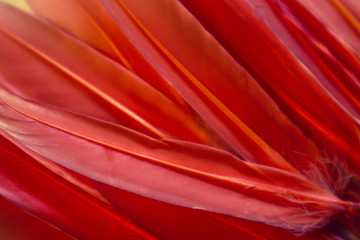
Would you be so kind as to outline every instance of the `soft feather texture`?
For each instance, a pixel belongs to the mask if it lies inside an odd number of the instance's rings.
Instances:
[[[159,141],[121,127],[59,110],[25,101],[9,93],[4,89],[0,89],[3,102],[1,112],[2,128],[31,149],[58,163],[89,177],[116,187],[170,203],[194,208],[198,208],[263,222],[273,225],[281,226],[290,230],[299,231],[322,224],[329,217],[344,211],[351,207],[351,203],[343,202],[328,192],[298,175],[260,165],[243,162],[225,152],[196,144],[167,140]],[[266,214],[259,215],[264,209],[268,209]],[[77,150],[82,149],[81,156]],[[162,181],[168,178],[172,181]],[[199,193],[196,189],[203,189]]]
[[[313,127],[318,129],[323,134],[330,134],[333,130],[334,134],[338,134],[356,144],[358,127],[348,114],[344,113],[309,73],[287,50],[264,23],[256,18],[250,5],[239,1],[230,1],[227,4],[222,1],[213,1],[206,12],[200,8],[201,1],[194,2],[183,0],[182,2],[197,14],[200,20],[206,22],[205,26],[218,38],[235,58],[249,68],[251,73],[254,74],[259,82],[269,93],[287,112],[289,116],[293,117],[297,116],[307,121],[313,120]],[[219,18],[227,9],[228,11],[226,17],[220,20]],[[236,10],[243,12],[247,16],[236,14]],[[336,118],[327,118],[326,115],[340,116]],[[252,48],[248,47],[257,43],[258,48]],[[239,37],[242,33],[246,33],[246,37]],[[311,104],[314,101],[323,104]],[[290,103],[293,107],[285,108]],[[330,131],[325,132],[327,125]],[[242,24],[240,28],[234,24]],[[213,13],[212,18],[206,18]],[[256,28],[252,27],[250,22],[256,26]],[[311,111],[311,117],[306,111]],[[228,27],[221,28],[219,27],[226,25]],[[243,44],[238,44],[240,39]],[[293,81],[285,81],[290,78]],[[261,51],[263,54],[256,54]],[[315,121],[318,116],[319,121]],[[307,96],[311,96],[311,100]]]
[[[324,88],[328,90],[344,108],[356,117],[359,112],[359,103],[357,97],[359,89],[359,85],[355,77],[346,70],[339,61],[330,54],[325,45],[318,41],[306,31],[302,29],[302,25],[298,21],[295,25],[294,19],[284,12],[280,6],[278,1],[269,0],[267,1],[252,1],[258,17],[266,22],[291,52],[311,71]]]
[[[57,240],[73,240],[74,238],[62,231],[35,217],[24,211],[6,199],[2,197],[0,199],[0,209],[1,213],[0,218],[0,239],[15,239],[30,240],[45,239],[51,236],[52,239]],[[21,229],[21,231],[18,230]]]
[[[37,13],[66,31],[87,43],[91,46],[118,62],[131,71],[135,73],[144,80],[167,96],[175,102],[183,106],[186,104],[172,85],[157,72],[155,71],[153,67],[129,40],[119,28],[99,1],[93,0],[75,0],[58,2],[54,1],[33,0],[29,0],[30,5]],[[70,13],[73,17],[69,18]]]
[[[359,124],[357,24],[357,4],[350,0],[331,0],[321,3],[302,1],[215,0],[210,2],[199,0],[88,0],[69,0],[61,1],[27,0],[33,11],[32,16],[0,3],[0,133],[3,137],[2,159],[0,194],[43,220],[52,224],[74,237],[84,239],[152,239],[156,237],[167,239],[332,239],[358,237],[359,195]],[[21,173],[31,176],[32,185],[28,183]],[[337,219],[328,228],[330,232],[323,227],[333,219]],[[52,198],[51,191],[57,192],[59,199]],[[92,204],[81,207],[81,200]],[[92,221],[84,221],[86,212]],[[15,164],[20,171],[12,171]],[[293,233],[304,234],[296,238]]]
[[[34,57],[42,59],[37,63],[24,57],[24,63],[33,62],[35,66],[28,65],[28,71],[38,71],[43,74],[49,72],[49,77],[54,78],[54,82],[48,82],[49,86],[44,96],[40,96],[32,86],[36,87],[44,84],[45,78],[41,76],[31,75],[30,79],[21,78],[11,66],[15,66],[9,62],[2,64],[2,74],[18,81],[9,81],[9,88],[14,88],[25,81],[31,86],[26,88],[20,88],[21,94],[33,100],[43,101],[59,105],[63,104],[69,108],[75,108],[74,111],[80,111],[88,115],[98,117],[101,112],[96,109],[92,109],[92,105],[98,105],[102,103],[104,109],[108,108],[112,109],[112,115],[122,120],[122,124],[127,124],[136,129],[157,137],[163,138],[169,133],[182,136],[188,140],[195,134],[194,141],[198,138],[202,139],[201,127],[173,103],[160,93],[130,72],[79,42],[74,40],[55,29],[9,7],[3,7],[1,13],[1,31],[6,47],[2,49],[5,57],[10,52],[20,54],[23,50],[25,57],[30,53],[30,58]],[[72,104],[68,101],[63,103],[59,100],[66,101],[64,94],[70,94],[75,91],[79,93],[77,101],[83,104],[79,105]],[[12,15],[17,15],[17,21],[6,21]],[[24,22],[28,23],[27,31],[22,31]],[[161,103],[161,107],[154,105],[152,101]],[[81,91],[85,92],[87,99],[81,96]],[[42,35],[33,35],[33,31],[42,33]],[[53,42],[58,42],[58,47],[54,47]],[[45,71],[41,65],[45,61]],[[18,56],[13,54],[9,58]],[[124,91],[117,91],[117,89],[124,89]],[[34,83],[29,81],[37,81]],[[185,131],[190,128],[188,132]]]
[[[157,57],[156,65],[159,72],[169,79],[187,101],[228,144],[241,156],[250,161],[263,161],[272,166],[279,166],[286,169],[291,169],[283,158],[250,128],[242,119],[246,118],[253,119],[262,119],[262,117],[248,116],[241,118],[235,113],[246,112],[241,109],[231,109],[240,106],[235,102],[241,102],[248,107],[253,107],[249,104],[256,104],[257,100],[249,101],[246,94],[242,99],[242,92],[247,89],[247,93],[257,95],[258,99],[264,98],[263,102],[270,102],[267,97],[252,80],[249,75],[230,58],[198,24],[183,8],[179,3],[166,1],[158,1],[152,13],[142,14],[146,19],[138,19],[131,6],[136,10],[143,11],[143,2],[134,1],[130,4],[123,1],[104,1],[105,5],[128,37],[134,41],[140,41],[140,49],[145,56]],[[156,16],[164,12],[172,13],[167,16],[168,22],[162,22]],[[219,85],[219,78],[229,79],[229,85]],[[187,51],[181,51],[181,46],[194,46]],[[264,111],[275,112],[274,105]],[[185,35],[181,34],[185,29],[192,29]],[[235,79],[243,79],[242,87]],[[281,118],[274,121],[287,121]],[[144,25],[143,22],[149,23],[149,27]],[[163,28],[167,31],[157,31]],[[207,54],[205,58],[198,57]],[[257,104],[253,109],[259,109]],[[149,6],[154,4],[148,1]],[[255,123],[255,121],[247,121]],[[161,26],[160,28],[154,26]]]
[[[319,83],[314,77],[282,43],[266,24],[255,15],[253,6],[246,2],[240,1],[212,1],[206,10],[202,7],[205,3],[201,1],[194,1],[182,0],[181,2],[188,8],[234,57],[238,61],[243,64],[276,102],[282,111],[308,135],[313,139],[323,152],[331,159],[340,158],[347,162],[352,170],[358,174],[360,156],[358,151],[359,139],[359,127],[357,121],[338,104],[336,100]]]
[[[163,239],[172,239],[176,240],[189,239],[206,239],[213,240],[225,238],[230,240],[243,239],[269,240],[288,239],[306,240],[313,239],[336,239],[331,233],[325,230],[316,231],[303,236],[294,236],[292,233],[285,230],[273,227],[256,222],[230,216],[201,210],[182,207],[151,199],[97,182],[95,184],[103,196],[104,196],[115,206],[147,229],[151,229],[155,234]],[[142,214],[145,210],[148,214]],[[156,218],[151,217],[156,215]]]
[[[117,239],[122,236],[131,239],[151,239],[151,235],[138,228],[123,216],[114,211],[98,200],[93,198],[70,183],[55,174],[39,164],[9,142],[5,138],[1,137],[1,146],[0,150],[2,156],[0,177],[2,184],[0,191],[1,195],[8,199],[23,209],[40,218],[50,223],[55,225],[66,232],[77,238],[90,239],[97,239],[103,237],[107,239]],[[48,191],[54,191],[55,194],[48,195]],[[10,140],[14,141],[11,137]]]

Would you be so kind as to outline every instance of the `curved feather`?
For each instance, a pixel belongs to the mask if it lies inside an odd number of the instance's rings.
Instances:
[[[169,65],[153,62],[164,75],[171,76],[170,71],[177,71],[180,77],[168,77],[187,100],[192,107],[225,139],[230,143],[239,154],[249,160],[287,168],[283,159],[279,159],[279,153],[292,163],[305,166],[307,160],[303,157],[309,153],[319,156],[311,142],[299,132],[278,109],[273,102],[246,71],[232,59],[230,55],[221,47],[211,35],[207,33],[194,17],[176,1],[103,1],[105,5],[113,15],[119,26],[134,42],[138,42],[137,46],[145,54],[153,54],[147,49],[152,48],[158,53],[162,54],[162,58],[167,61]],[[273,135],[276,131],[279,137],[275,143]],[[307,143],[306,145],[298,144],[298,141]],[[144,11],[149,7],[153,11]],[[166,17],[167,21],[162,21],[162,17]],[[290,133],[292,137],[286,137]],[[304,155],[295,153],[302,152]]]
[[[235,222],[229,223],[220,220],[213,216],[218,214],[208,212],[200,210],[177,206],[138,195],[98,182],[95,184],[103,196],[108,200],[118,209],[125,212],[127,216],[131,217],[135,222],[154,233],[162,239],[170,239],[174,240],[189,239],[206,239],[211,240],[222,239],[225,235],[228,240],[242,239],[247,240],[255,239],[264,240],[264,234],[260,235],[250,229],[245,229],[239,223],[239,227]],[[258,224],[261,229],[264,230],[264,224]]]
[[[312,55],[328,77],[334,87],[332,87],[331,92],[336,89],[344,95],[347,101],[351,103],[352,107],[344,105],[344,100],[336,96],[334,97],[342,104],[353,114],[355,119],[359,122],[359,108],[360,104],[357,98],[360,87],[359,80],[348,68],[341,59],[336,57],[333,53],[333,48],[331,45],[343,46],[343,51],[353,52],[352,54],[356,53],[357,50],[346,44],[351,44],[351,42],[357,41],[354,36],[350,37],[353,41],[346,39],[346,37],[352,33],[344,24],[341,17],[338,12],[333,12],[336,10],[329,2],[315,3],[313,4],[304,2],[304,5],[311,15],[310,11],[317,15],[324,27],[330,29],[326,31],[323,27],[319,27],[324,30],[322,40],[316,35],[311,34],[303,21],[298,21],[292,14],[285,10],[283,6],[278,5],[273,1],[269,1],[273,9],[292,33],[293,33],[306,49]],[[324,19],[324,14],[333,17]],[[334,32],[334,28],[340,30]],[[340,38],[340,36],[345,38],[345,39]],[[323,40],[327,38],[330,40]],[[337,23],[335,25],[333,21]],[[345,33],[350,31],[350,33]]]
[[[221,214],[214,213],[197,209],[191,209],[162,202],[147,198],[98,182],[95,184],[103,196],[107,199],[114,205],[137,223],[145,228],[150,230],[163,239],[169,239],[178,240],[187,239],[191,240],[200,239],[217,240],[225,237],[229,240],[243,239],[260,240],[272,240],[285,239],[294,240],[329,239],[336,240],[330,233],[325,230],[321,230],[308,233],[301,236],[295,236],[291,233],[282,229],[276,228],[257,222],[236,218]]]
[[[358,44],[360,37],[360,26],[358,21],[353,15],[350,11],[345,5],[343,0],[339,0],[319,1],[315,2],[306,0],[301,3],[320,23],[325,27],[326,27],[328,32],[336,38],[338,42],[345,46],[352,51],[354,51],[359,58],[360,50]]]
[[[11,239],[34,240],[47,240],[50,235],[52,239],[57,240],[75,240],[71,236],[53,226],[52,226],[29,214],[18,207],[4,198],[0,197],[0,239]]]
[[[303,130],[306,134],[312,138],[323,151],[328,153],[331,159],[342,158],[354,172],[358,173],[360,159],[359,150],[359,128],[357,122],[345,111],[337,103],[297,59],[284,46],[266,24],[255,15],[254,10],[247,2],[234,0],[229,1],[215,0],[210,3],[203,1],[180,0],[218,40],[232,55],[235,59],[244,65],[247,69],[276,102],[282,111]],[[206,10],[202,7],[207,4]]]
[[[112,61],[83,44],[54,28],[9,6],[1,4],[0,30],[2,38],[7,47],[1,50],[4,57],[0,66],[3,77],[3,84],[19,93],[24,97],[37,101],[50,103],[88,115],[101,118],[105,110],[98,110],[102,105],[104,109],[110,109],[110,113],[124,124],[135,129],[160,138],[168,136],[193,141],[211,143],[210,137],[191,115],[182,110],[162,94],[154,89],[142,80]],[[42,87],[46,87],[46,91],[42,94],[37,91]],[[67,98],[68,94],[73,94],[75,99]],[[79,100],[79,105],[73,104],[74,100]],[[24,71],[30,77],[23,78]],[[105,116],[109,120],[109,110]],[[17,54],[25,55],[20,59]],[[13,68],[14,64],[22,68]],[[11,17],[14,21],[6,21]],[[40,33],[34,36],[33,32]]]
[[[356,204],[339,200],[332,194],[298,175],[265,166],[244,162],[223,151],[201,145],[187,142],[156,140],[119,126],[114,125],[22,100],[1,88],[0,93],[2,101],[1,118],[2,128],[31,149],[58,163],[93,179],[145,196],[178,205],[197,208],[262,222],[295,231],[305,231],[322,224],[336,214],[346,211],[350,213],[355,211]],[[162,179],[172,179],[166,182]]]
[[[121,215],[110,208],[79,189],[39,164],[4,138],[0,137],[1,144],[0,148],[1,160],[0,178],[2,183],[0,189],[0,195],[11,201],[23,209],[68,233],[76,238],[89,239],[97,239],[101,238],[112,239],[118,239],[124,237],[131,239],[156,239],[130,222],[125,216]]]
[[[89,182],[90,178],[98,180],[97,188],[114,205],[136,219],[143,227],[163,237],[193,238],[206,223],[214,227],[208,235],[209,239],[225,229],[231,232],[229,237],[261,239],[276,231],[271,227],[265,227],[263,223],[302,233],[320,227],[335,216],[356,235],[357,218],[349,215],[359,215],[359,204],[338,199],[340,189],[346,188],[343,199],[358,200],[358,176],[349,176],[346,163],[356,172],[359,162],[358,141],[359,131],[356,118],[357,99],[349,84],[354,78],[348,67],[357,73],[356,60],[341,42],[336,42],[316,20],[313,28],[318,30],[316,40],[307,32],[302,32],[302,24],[314,19],[306,4],[295,1],[289,5],[300,10],[299,15],[303,23],[289,26],[314,60],[303,58],[297,59],[289,52],[300,47],[292,41],[284,43],[292,46],[286,49],[264,23],[262,17],[254,10],[255,19],[249,13],[251,0],[244,2],[232,0],[210,2],[211,8],[217,6],[215,17],[220,16],[218,23],[210,19],[187,0],[182,1],[217,39],[213,38],[185,8],[175,1],[161,0],[157,2],[136,0],[103,1],[122,30],[118,28],[98,1],[87,2],[70,0],[61,5],[80,12],[82,22],[71,27],[71,22],[62,24],[63,12],[47,18],[59,26],[87,43],[90,47],[47,25],[22,15],[10,8],[4,11],[17,16],[13,25],[0,20],[0,40],[6,44],[1,54],[11,61],[1,61],[0,92],[0,133],[48,168],[30,160],[19,168],[23,172],[29,164],[61,188],[64,178],[54,179],[49,169],[61,174],[82,189],[91,192],[92,196],[70,184],[88,202],[96,202],[94,211],[106,203]],[[181,127],[161,126],[167,121],[173,123],[171,116],[162,122],[132,110],[136,109],[123,94],[136,95],[135,99],[141,99],[138,110],[154,97],[141,97],[137,92],[113,81],[103,84],[95,79],[100,76],[107,80],[111,75],[106,73],[108,63],[113,63],[110,68],[142,89],[141,93],[150,93],[158,100],[164,100],[171,111],[179,114]],[[263,59],[242,49],[246,53],[240,58],[239,47],[230,38],[237,35],[238,28],[233,32],[231,20],[224,29],[226,21],[234,19],[232,9],[237,15],[237,22],[249,31],[254,44],[262,43],[255,35],[261,32],[271,44],[258,48],[275,59],[275,68],[285,67],[286,76],[295,81],[294,89],[283,79],[277,80],[277,72],[265,67],[265,76],[255,65]],[[301,73],[307,87],[325,107],[323,112],[342,114],[337,121],[327,120],[320,111],[295,91],[297,84],[301,84],[295,73]],[[213,145],[227,149],[226,145],[220,145],[214,132],[205,129],[212,126],[236,151],[247,159],[269,165],[265,166],[244,162],[224,151],[188,142],[155,139],[150,137],[180,139]],[[41,29],[56,40],[65,40],[65,47],[53,48],[20,28],[28,23],[31,29]],[[11,194],[13,182],[19,188],[28,189],[23,180],[5,166],[3,178],[11,181],[1,190],[20,203],[23,199]],[[194,218],[186,224],[200,219],[205,222],[185,227],[188,233],[176,235],[177,229],[170,223],[166,231],[159,229],[161,221],[182,221],[189,216]],[[167,211],[152,224],[140,210],[142,204],[149,204],[153,211]],[[84,235],[77,227],[60,223],[47,212],[41,210],[36,213],[78,235]],[[77,47],[89,57],[89,62],[77,56],[74,61],[66,54],[56,54],[62,50],[68,51]],[[42,73],[46,73],[58,86],[47,85],[48,94],[30,85],[45,83]],[[54,204],[50,198],[41,198],[41,191],[33,191],[36,195],[29,203],[22,202],[24,208],[34,205],[37,200]],[[79,93],[80,106],[73,106],[64,96],[64,92]],[[301,64],[305,60],[309,67],[313,61],[320,67],[310,67],[311,71],[320,72],[321,85]],[[48,16],[49,2],[32,0],[39,7],[38,14]],[[118,49],[109,28],[120,32],[124,55]],[[261,120],[268,115],[270,129],[286,133],[274,139]],[[313,234],[306,234],[305,238],[337,238],[325,231],[320,231]],[[341,11],[345,20],[356,30],[356,25],[349,20],[349,12],[344,12],[338,1],[332,0],[333,5]],[[144,70],[137,71],[131,67],[131,59],[137,59],[145,63]],[[197,112],[192,112],[167,80],[176,87]],[[90,46],[122,63],[127,70],[108,60]],[[152,238],[141,231],[129,234],[130,238]],[[218,78],[229,80],[230,89],[219,87]],[[280,50],[279,59],[267,46],[277,46]],[[20,75],[30,62],[29,78]],[[228,53],[244,65],[254,77],[233,60]],[[149,135],[145,135],[109,122],[118,123]],[[320,152],[301,131],[315,140]],[[86,27],[91,36],[81,33],[81,25]],[[336,85],[336,95],[327,88],[332,84]],[[256,225],[264,231],[263,237],[256,233]],[[249,106],[239,107],[230,100],[235,100]],[[304,174],[308,179],[296,172],[288,161]],[[21,67],[18,73],[13,67],[17,62]],[[294,141],[287,143],[285,137],[290,135]],[[245,227],[249,220],[261,222],[251,224]],[[144,79],[159,91],[143,83]],[[114,89],[126,89],[119,95]],[[128,70],[140,75],[143,79],[134,76]],[[12,154],[2,147],[5,156]],[[346,31],[332,27],[343,35]],[[84,67],[88,62],[95,70]],[[305,158],[296,156],[298,149]],[[256,30],[246,28],[249,22]],[[184,29],[184,36],[178,33],[178,29]],[[186,44],[199,47],[186,49]],[[347,124],[342,130],[337,123]],[[238,97],[239,90],[247,96]],[[244,24],[240,19],[248,14]],[[181,132],[185,125],[189,133]],[[169,21],[165,23],[161,21],[165,16]],[[331,158],[323,163],[323,156]],[[333,181],[322,183],[327,177]],[[288,37],[283,31],[280,38]],[[277,232],[276,237],[282,236],[282,232]],[[342,0],[345,5],[352,1]],[[345,59],[343,64],[336,58]],[[103,213],[112,212],[103,208]],[[333,83],[326,83],[326,77]],[[291,170],[287,172],[276,168]],[[29,174],[35,176],[38,171]],[[171,180],[164,183],[164,178]]]
[[[262,1],[253,0],[255,1],[250,1],[253,5],[255,14],[267,24],[271,27],[271,29],[276,35],[296,57],[300,61],[307,67],[322,85],[336,100],[344,109],[351,113],[351,114],[355,119],[359,119],[359,102],[356,96],[358,95],[359,87],[360,86],[355,76],[347,71],[342,64],[329,53],[325,46],[316,40],[306,32],[302,31],[299,26],[295,24],[292,18],[284,13],[275,1],[272,0]]]
[[[37,15],[44,17],[65,31],[80,39],[96,49],[100,51],[114,60],[120,63],[129,70],[133,72],[153,86],[182,107],[186,108],[186,104],[171,84],[157,72],[153,68],[149,62],[145,59],[119,28],[99,1],[95,0],[73,0],[61,1],[27,0],[27,1]]]
[[[98,199],[107,203],[105,199],[100,195],[94,186],[92,180],[88,178],[62,166],[48,159],[26,147],[9,134],[2,130],[0,130],[0,134],[18,148],[25,153],[34,160],[36,161],[60,177],[63,178],[94,197]]]
[[[358,43],[360,37],[356,35],[351,31],[349,31],[347,26],[342,23],[341,19],[337,18],[338,14],[331,5],[329,7],[330,2],[321,4],[315,4],[310,1],[293,1],[284,3],[289,7],[294,17],[295,15],[309,31],[321,41],[324,42],[331,52],[360,79],[360,63]],[[357,55],[353,52],[352,48],[357,51]],[[332,17],[329,20],[330,13]]]

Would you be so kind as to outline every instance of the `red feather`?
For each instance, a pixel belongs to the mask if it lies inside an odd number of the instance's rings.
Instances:
[[[28,226],[21,237],[46,239],[51,233],[55,239],[157,239],[355,239],[359,236],[360,209],[359,94],[360,60],[358,43],[360,39],[360,5],[354,0],[303,1],[259,0],[69,0],[61,1],[27,0],[33,12],[26,13],[0,2],[0,196],[37,218],[16,210],[5,213],[12,221],[6,234],[17,237],[12,224],[29,222],[43,233],[36,235]],[[6,201],[0,201],[0,206],[10,206]]]

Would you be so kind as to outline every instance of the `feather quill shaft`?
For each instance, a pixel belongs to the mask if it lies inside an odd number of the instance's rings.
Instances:
[[[8,126],[4,129],[28,147],[57,162],[84,175],[119,188],[171,203],[189,207],[206,209],[212,211],[263,222],[296,231],[304,231],[324,222],[328,217],[354,207],[352,203],[344,202],[300,176],[264,166],[243,162],[224,152],[211,148],[195,144],[173,141],[158,141],[120,127],[25,101],[1,88],[0,93],[1,98],[6,104],[2,106],[1,114],[9,118],[1,117],[2,126]],[[256,212],[261,210],[269,203],[276,212],[270,212],[258,220]],[[97,155],[105,153],[109,157],[98,162]],[[46,134],[46,143],[38,136],[33,133]],[[76,156],[77,149],[81,146],[83,152],[80,158]],[[274,215],[281,219],[280,223],[273,220]],[[162,181],[163,177],[173,179],[166,182]],[[202,189],[201,193],[196,193],[195,189]],[[246,204],[250,197],[252,205]],[[51,142],[52,151],[47,150]],[[165,189],[176,189],[175,193]],[[304,213],[314,211],[314,215]],[[12,121],[8,118],[17,119],[17,121]],[[130,174],[128,168],[132,169]],[[223,206],[224,202],[228,207]]]
[[[0,176],[2,184],[0,190],[0,194],[24,209],[42,219],[60,228],[64,231],[77,238],[96,239],[103,236],[107,239],[116,239],[120,236],[129,236],[133,235],[133,239],[156,239],[131,223],[123,216],[119,215],[106,207],[103,203],[100,203],[65,180],[51,172],[36,162],[1,136],[1,145],[0,149],[2,158],[1,163],[1,172]],[[56,196],[52,196],[48,191],[56,191]],[[80,221],[85,218],[89,218],[87,222]],[[32,180],[29,185],[28,178]],[[90,225],[94,226],[89,228]]]
[[[218,40],[232,55],[236,60],[243,64],[286,114],[291,119],[309,136],[314,140],[322,151],[328,153],[330,158],[343,158],[350,162],[349,167],[358,174],[359,166],[358,142],[359,134],[359,128],[357,123],[348,112],[344,111],[342,107],[333,98],[289,51],[263,21],[255,15],[253,7],[246,2],[233,0],[229,1],[217,0],[207,3],[208,7],[206,11],[201,7],[206,3],[203,1],[180,0]],[[338,149],[340,144],[342,149],[331,154],[332,149]],[[329,119],[329,115],[338,117]],[[315,102],[320,104],[313,104]]]
[[[316,148],[299,132],[277,108],[273,102],[258,85],[252,77],[227,54],[224,50],[180,4],[172,1],[156,1],[147,1],[103,1],[119,25],[129,37],[137,39],[133,41],[141,41],[139,48],[145,53],[150,48],[154,48],[169,63],[171,68],[178,72],[180,78],[168,77],[198,113],[226,140],[230,143],[237,152],[247,160],[262,163],[271,164],[280,168],[289,169],[285,159],[281,159],[282,155],[289,161],[300,165],[307,160],[293,152],[309,152],[314,156],[318,155]],[[265,129],[285,134],[291,132],[293,136],[280,141],[274,144],[272,134],[263,130]],[[150,12],[142,11],[144,4],[154,10]],[[159,69],[170,68],[158,61]],[[166,16],[169,21],[163,22],[159,16],[163,16],[166,12]],[[223,79],[227,84],[219,84],[219,79]],[[305,145],[294,143],[301,140]],[[188,32],[184,29],[194,29]],[[300,150],[298,146],[305,146]],[[268,124],[270,128],[263,127]],[[162,74],[167,74],[164,69]],[[164,28],[168,31],[160,31]]]
[[[93,0],[76,0],[56,2],[52,2],[41,0],[26,0],[33,9],[37,15],[44,17],[59,27],[103,53],[118,62],[122,63],[130,70],[146,81],[152,86],[160,91],[180,106],[186,108],[186,104],[171,84],[158,73],[153,68],[149,62],[138,52],[136,48],[116,25],[99,1]],[[119,60],[119,53],[124,56]]]
[[[116,111],[112,115],[127,119],[130,126],[138,130],[160,138],[167,136],[172,136],[200,142],[211,142],[210,138],[198,123],[192,119],[192,116],[182,110],[163,95],[137,77],[105,57],[59,31],[12,8],[1,4],[1,29],[5,36],[26,49],[18,51],[29,51],[48,63],[47,68],[54,67],[69,78],[58,77],[57,73],[49,72],[54,74],[57,80],[65,81],[70,91],[74,92],[78,84],[92,95],[85,101],[94,101],[94,97],[105,103],[105,109],[110,107]],[[21,80],[17,82],[7,81],[7,85],[20,91],[29,92],[33,96],[31,100],[37,100],[36,88],[28,88],[21,84],[25,80],[15,72],[13,68],[7,68],[7,63],[2,66],[4,72]],[[59,42],[57,49],[45,39],[39,36],[33,35],[33,31],[41,32],[51,38],[53,42]],[[57,94],[65,90],[49,84],[49,88]],[[30,31],[22,31],[22,22],[27,22]],[[43,76],[36,76],[40,79],[33,79],[38,84],[46,80]],[[15,17],[17,21],[7,22],[6,17]],[[117,92],[118,87],[125,90]],[[63,51],[65,46],[70,51]],[[159,105],[151,104],[156,101]],[[66,105],[66,109],[72,106]],[[29,97],[25,93],[24,97]]]
[[[305,33],[297,26],[283,13],[279,9],[276,5],[274,1],[268,0],[269,4],[273,10],[293,35],[301,44],[313,58],[321,69],[327,75],[329,80],[335,85],[337,90],[340,90],[351,103],[356,110],[355,110],[357,117],[359,114],[360,101],[355,97],[360,94],[359,89],[359,85],[354,78],[351,77],[351,75],[347,74],[345,69],[341,66],[339,62],[322,49],[322,47],[318,47],[314,40],[309,36]],[[347,109],[353,113],[355,112],[350,110],[352,109]]]
[[[351,238],[358,235],[360,208],[359,198],[360,170],[360,102],[358,98],[360,73],[358,20],[360,5],[352,0],[302,1],[265,0],[70,0],[60,1],[26,0],[34,12],[25,13],[0,1],[0,181],[0,210],[2,196],[34,216],[76,238],[93,239],[200,239],[223,239],[226,232],[228,239],[297,239],[301,240]]]

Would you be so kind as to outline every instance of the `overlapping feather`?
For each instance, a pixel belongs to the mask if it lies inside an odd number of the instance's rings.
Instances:
[[[46,221],[79,238],[96,239],[106,230],[107,239],[122,237],[133,239],[154,238],[116,213],[114,206],[158,237],[168,239],[222,239],[268,239],[291,238],[291,232],[307,233],[302,239],[336,239],[335,235],[323,229],[312,233],[307,232],[321,227],[336,217],[349,229],[348,236],[355,236],[359,206],[359,135],[358,62],[356,8],[347,10],[355,2],[332,0],[324,5],[332,11],[326,12],[321,5],[296,1],[231,1],[116,0],[89,1],[77,0],[55,1],[28,0],[29,5],[42,20],[0,3],[0,102],[0,125],[3,135],[23,150],[3,141],[12,151],[3,148],[1,164],[10,159],[33,179],[34,186],[29,187],[19,173],[3,168],[0,176],[6,183],[1,186],[1,195]],[[70,206],[61,206],[47,192],[56,191]],[[87,209],[73,206],[81,203],[78,197],[93,204]],[[92,221],[79,225],[85,211],[92,217]],[[318,20],[314,14],[322,16],[337,15],[332,21]],[[49,182],[46,189],[36,187],[47,178]],[[65,185],[75,193],[78,199],[63,189]],[[159,215],[159,221],[148,218],[150,213]],[[203,231],[206,225],[212,226],[210,232]],[[191,219],[188,224],[182,223],[187,217]],[[259,227],[264,231],[262,235],[257,232]],[[338,27],[335,22],[341,22],[343,27]],[[95,232],[86,232],[87,226]],[[97,230],[90,226],[98,224]],[[42,178],[36,175],[41,170]],[[26,167],[31,165],[35,172]]]

